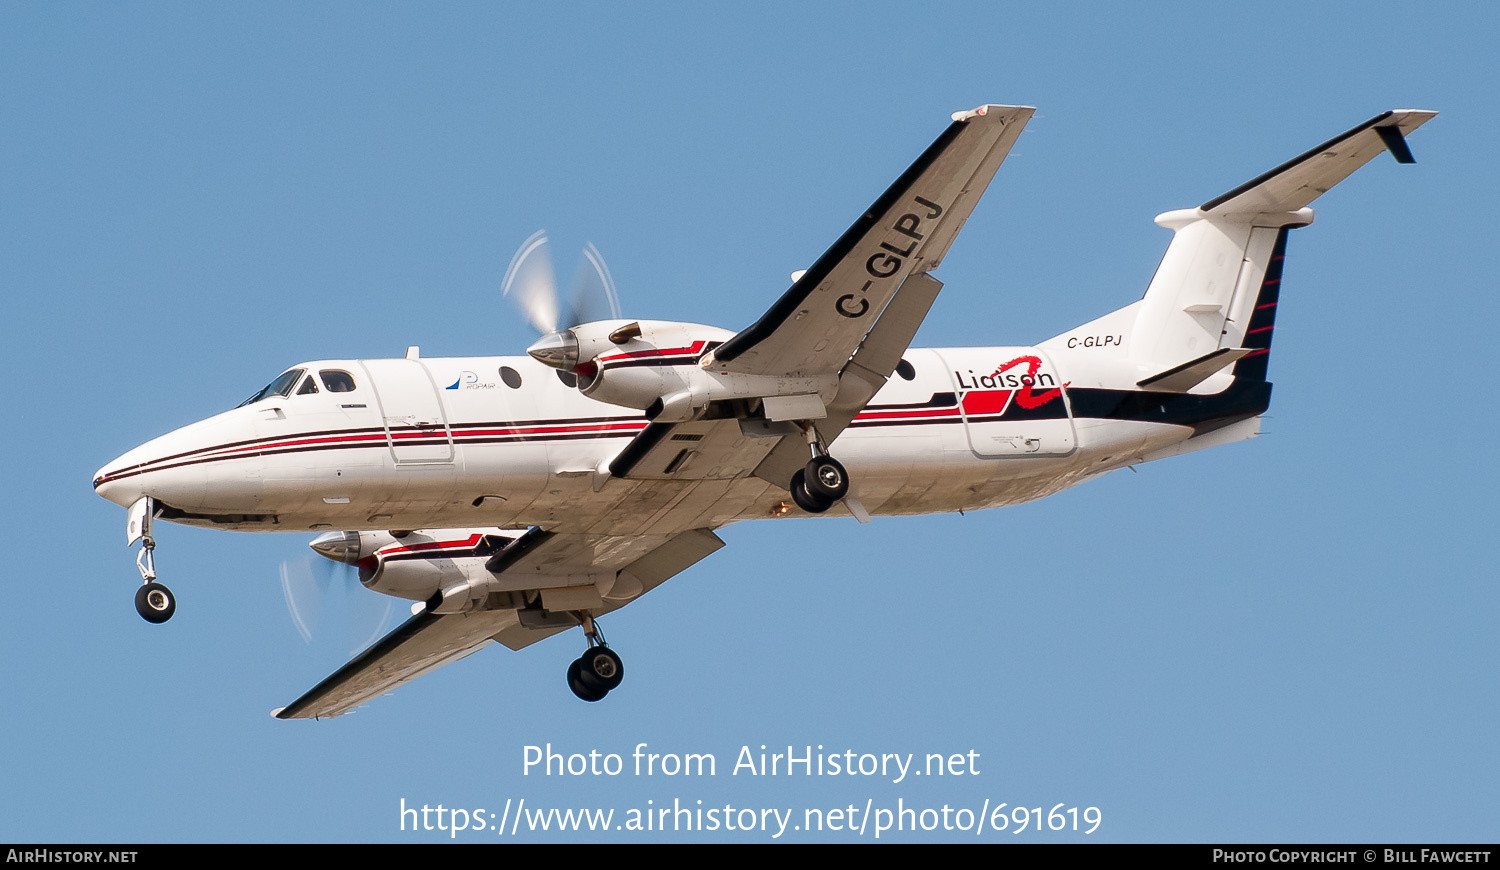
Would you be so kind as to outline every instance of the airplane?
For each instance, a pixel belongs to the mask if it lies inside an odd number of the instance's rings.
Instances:
[[[1427,110],[1389,110],[1197,207],[1165,212],[1155,222],[1174,234],[1142,299],[1032,346],[917,349],[909,346],[943,285],[933,274],[1035,110],[1026,106],[986,105],[954,115],[945,130],[755,322],[737,332],[699,324],[619,318],[562,324],[555,309],[532,318],[547,333],[521,356],[430,358],[320,360],[295,364],[237,407],[151,440],[106,464],[93,478],[95,492],[127,509],[127,546],[140,542],[137,611],[150,623],[166,622],[177,604],[154,570],[155,521],[242,531],[322,532],[310,545],[319,555],[356,566],[364,587],[413,602],[411,617],[275,715],[282,719],[337,717],[419,676],[497,642],[513,650],[580,627],[587,647],[568,667],[567,684],[583,701],[598,702],[622,683],[624,662],[605,641],[598,621],[725,546],[715,531],[740,520],[818,516],[895,516],[976,510],[1036,500],[1116,469],[1255,437],[1272,395],[1267,375],[1289,231],[1314,221],[1310,203],[1383,151],[1414,163],[1405,137],[1437,114]]]

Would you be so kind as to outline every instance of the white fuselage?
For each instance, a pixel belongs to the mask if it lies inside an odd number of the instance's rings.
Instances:
[[[749,469],[699,470],[694,479],[628,480],[609,477],[606,466],[648,422],[641,412],[591,400],[560,381],[557,372],[523,356],[313,362],[287,390],[169,433],[129,452],[101,469],[94,482],[99,494],[124,506],[151,495],[170,521],[248,531],[368,530],[449,527],[545,527],[563,521],[599,534],[663,534],[789,514],[786,488],[746,474]],[[832,447],[851,472],[853,494],[870,514],[906,515],[986,508],[1030,501],[1185,442],[1196,430],[1163,407],[1162,415],[1098,411],[1116,400],[1100,396],[1148,396],[1131,385],[1135,370],[1054,340],[1041,348],[911,349],[905,355],[912,378],[895,375]],[[334,393],[322,382],[324,372],[345,372],[353,388]],[[1080,408],[1077,382],[1104,386]],[[1198,393],[1222,391],[1232,379],[1224,374],[1205,383]],[[298,393],[310,375],[318,391]]]

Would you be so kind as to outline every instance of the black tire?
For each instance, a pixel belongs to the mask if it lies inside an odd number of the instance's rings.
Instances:
[[[583,682],[581,670],[582,664],[581,660],[574,660],[568,668],[567,679],[570,690],[580,699],[587,702],[596,702],[603,699],[607,694],[607,690],[599,690]]]
[[[803,470],[798,470],[792,478],[789,489],[794,502],[803,510],[809,513],[818,514],[825,512],[831,508],[832,502],[819,499],[809,493],[805,485],[805,476]]]
[[[804,469],[804,481],[808,493],[814,497],[832,503],[845,497],[849,489],[849,479],[846,469],[835,459],[827,455],[811,459]]]
[[[176,607],[175,598],[167,587],[159,583],[151,582],[140,587],[135,596],[135,605],[140,616],[148,622],[156,624],[164,623],[172,617]]]
[[[588,650],[580,659],[580,679],[584,684],[596,686],[606,692],[617,688],[623,680],[623,663],[618,655],[608,647],[596,646]]]

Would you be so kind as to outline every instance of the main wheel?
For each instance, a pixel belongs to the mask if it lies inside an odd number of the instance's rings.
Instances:
[[[166,586],[155,582],[150,582],[140,587],[135,596],[135,606],[141,617],[149,622],[157,624],[166,622],[175,612],[175,598]]]
[[[834,503],[830,500],[824,500],[816,497],[809,492],[806,486],[804,470],[798,470],[793,476],[789,488],[790,492],[795,503],[804,511],[815,514],[826,512]]]
[[[607,647],[597,646],[589,649],[580,659],[580,681],[587,685],[592,685],[606,692],[618,688],[623,678],[623,664],[619,656]]]
[[[567,674],[567,680],[570,690],[580,699],[587,702],[596,702],[603,699],[607,694],[607,690],[597,689],[583,681],[581,670],[582,666],[582,660],[574,660],[569,666]]]
[[[845,497],[849,489],[847,470],[835,459],[826,455],[811,459],[804,469],[804,478],[807,491],[814,497],[831,502],[835,502]]]

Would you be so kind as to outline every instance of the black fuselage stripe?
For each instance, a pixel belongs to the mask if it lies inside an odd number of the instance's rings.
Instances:
[[[1205,395],[1094,388],[1070,388],[1067,393],[1074,419],[1113,420],[1197,427],[1262,414],[1269,406],[1271,384],[1265,381],[1237,378],[1231,386],[1220,393]],[[397,447],[591,440],[633,437],[632,441],[611,464],[610,471],[615,477],[623,477],[670,432],[673,424],[652,423],[638,432],[620,431],[538,434],[521,433],[487,437],[468,437],[450,442],[444,435],[399,442]],[[101,479],[111,481],[149,472],[236,459],[346,449],[390,448],[388,440],[374,440],[362,442],[340,442],[265,448],[226,456],[201,457],[165,464],[148,463]],[[1036,410],[1021,409],[1012,417],[1014,406],[1001,415],[984,415],[967,418],[969,423],[1004,423],[1068,418],[1068,410],[1059,402],[1050,402]],[[900,426],[945,425],[966,422],[960,416],[929,418],[852,421],[849,428],[870,428]]]

